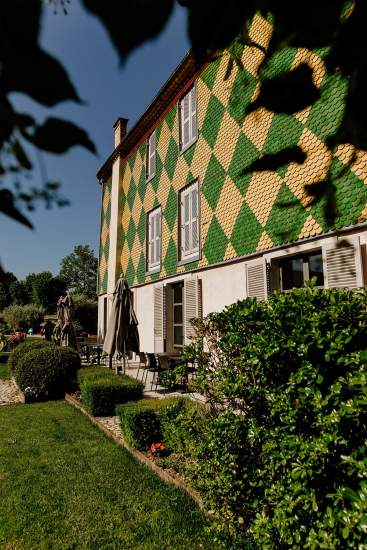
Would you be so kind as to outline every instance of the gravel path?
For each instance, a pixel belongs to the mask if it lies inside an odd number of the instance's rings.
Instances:
[[[24,403],[24,397],[22,393],[18,388],[13,380],[6,380],[0,379],[0,405],[6,405],[20,403]]]

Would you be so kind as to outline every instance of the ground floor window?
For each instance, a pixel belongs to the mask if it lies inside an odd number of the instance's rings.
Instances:
[[[289,257],[280,261],[280,276],[281,290],[284,291],[290,290],[293,288],[300,288],[304,286],[304,282],[316,276],[316,286],[320,287],[324,287],[324,279],[322,255],[321,251],[316,251],[318,252]]]
[[[184,283],[180,282],[172,285],[172,305],[173,309],[172,313],[173,327],[173,347],[175,351],[181,351],[183,346],[184,340],[184,326],[183,295]]]

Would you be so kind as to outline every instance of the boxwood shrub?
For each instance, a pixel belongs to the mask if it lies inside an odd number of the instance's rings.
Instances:
[[[78,373],[78,381],[80,388],[82,401],[89,412],[95,416],[111,416],[115,414],[116,405],[130,401],[141,399],[143,395],[144,385],[142,382],[130,377],[126,375],[117,375],[109,369],[102,367],[81,368]]]
[[[14,373],[16,369],[17,365],[24,355],[28,353],[29,351],[38,349],[42,349],[53,344],[45,339],[40,338],[36,338],[28,339],[20,344],[11,351],[9,356],[8,363],[10,370]]]
[[[125,440],[129,445],[142,451],[148,450],[152,442],[161,442],[163,437],[161,427],[160,414],[177,401],[176,399],[144,399],[134,402],[130,402],[116,406],[116,413],[120,418],[122,434]]]
[[[24,354],[18,362],[16,366],[15,375],[16,382],[25,395],[28,401],[63,397],[64,393],[69,389],[76,376],[77,371],[80,367],[80,358],[77,352],[71,349],[58,346],[52,344],[38,349],[33,349]]]
[[[7,363],[9,358],[10,352],[0,352],[0,363],[5,364],[3,363]]]
[[[307,548],[352,549],[365,547],[367,539],[367,335],[367,290],[324,290],[305,288],[283,294],[274,292],[267,302],[246,299],[196,322],[198,339],[191,346],[190,353],[196,353],[200,367],[197,382],[211,403],[212,415],[198,440],[197,459],[197,484],[213,520],[213,529],[222,539],[224,548],[246,548],[251,538],[257,548]]]

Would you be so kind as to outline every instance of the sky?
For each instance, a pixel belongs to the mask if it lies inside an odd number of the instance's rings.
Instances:
[[[66,17],[61,11],[55,15],[51,7],[46,8],[42,29],[41,46],[63,63],[84,105],[65,102],[52,109],[46,109],[21,94],[13,94],[10,99],[18,111],[28,112],[41,121],[48,116],[57,116],[74,122],[86,130],[97,146],[98,156],[93,155],[83,148],[75,147],[64,155],[42,154],[49,181],[58,181],[62,183],[61,193],[72,202],[69,207],[48,210],[40,204],[35,211],[27,215],[35,227],[31,230],[0,214],[0,261],[4,270],[11,271],[20,279],[33,272],[50,271],[55,274],[59,273],[61,259],[73,251],[75,244],[90,245],[98,257],[101,189],[95,174],[113,150],[113,125],[118,117],[129,118],[129,129],[147,107],[189,48],[186,32],[186,14],[184,8],[177,6],[166,28],[158,38],[143,45],[132,53],[122,67],[106,32],[98,20],[84,11],[77,0],[71,0]],[[31,185],[41,185],[40,176],[37,168]],[[29,148],[30,155],[38,166],[37,155]],[[124,23],[120,21],[122,33]]]

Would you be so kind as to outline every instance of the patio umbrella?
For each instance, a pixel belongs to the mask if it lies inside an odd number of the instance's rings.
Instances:
[[[55,326],[53,330],[52,337],[55,343],[61,346],[62,330],[65,322],[64,317],[64,313],[63,296],[60,296],[58,301],[57,304],[57,321]]]
[[[76,350],[77,348],[77,344],[75,330],[73,323],[74,307],[72,297],[68,294],[62,299],[63,313],[63,317],[64,323],[62,327],[61,334],[61,346],[70,347]]]
[[[138,323],[133,307],[132,293],[126,280],[121,277],[117,282],[113,296],[112,308],[109,320],[107,332],[104,342],[103,351],[111,357],[115,356],[119,358],[123,357],[125,371],[126,354],[130,352],[139,353],[139,335],[137,327]]]

